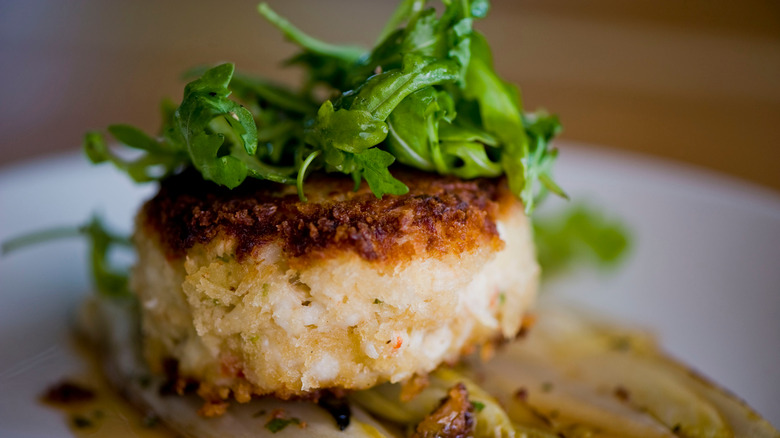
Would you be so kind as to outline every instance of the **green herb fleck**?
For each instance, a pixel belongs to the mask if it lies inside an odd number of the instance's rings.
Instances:
[[[72,424],[75,428],[80,429],[90,428],[94,426],[94,424],[92,420],[82,415],[76,414],[71,417]]]
[[[142,426],[146,428],[154,428],[159,425],[160,421],[159,417],[153,413],[148,413],[143,417],[142,422]]]
[[[376,298],[373,303],[374,304],[383,304],[383,301],[382,301],[377,298]]]
[[[477,401],[472,401],[471,403],[473,406],[476,412],[480,412],[485,408],[485,404],[481,402]]]
[[[300,419],[292,417],[294,418],[273,418],[264,426],[273,433],[276,433],[282,430],[291,424],[301,425]]]
[[[624,336],[618,336],[613,339],[611,343],[612,349],[618,351],[623,352],[630,351],[632,347],[632,341],[630,337]]]
[[[145,389],[149,387],[151,385],[152,381],[151,376],[147,375],[142,375],[138,377],[138,383],[141,387]]]

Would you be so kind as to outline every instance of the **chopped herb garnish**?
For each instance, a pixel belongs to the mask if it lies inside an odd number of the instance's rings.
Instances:
[[[273,433],[276,433],[282,430],[291,424],[301,425],[301,421],[296,418],[273,418],[264,426]]]
[[[612,349],[618,351],[623,352],[630,351],[632,347],[632,342],[630,337],[624,336],[619,336],[612,339],[611,344]]]
[[[476,412],[480,412],[485,408],[485,404],[481,402],[477,401],[471,401],[471,403],[473,406]]]
[[[151,384],[151,376],[147,375],[143,375],[138,377],[138,383],[141,387],[145,389],[149,387]]]
[[[82,415],[77,414],[72,416],[71,420],[74,427],[80,429],[90,428],[94,425],[92,420]]]
[[[383,304],[383,301],[382,301],[377,298],[377,299],[374,300],[373,304]]]
[[[311,171],[339,172],[350,176],[357,184],[364,179],[375,196],[408,193],[407,185],[394,178],[389,168],[396,162],[430,172],[467,178],[507,176],[511,190],[522,199],[529,213],[545,191],[565,196],[550,174],[557,152],[548,144],[562,130],[556,116],[544,113],[524,114],[517,88],[503,80],[495,71],[491,51],[484,37],[473,28],[474,21],[485,17],[490,6],[487,0],[443,1],[441,13],[421,1],[403,1],[385,27],[374,49],[328,44],[306,34],[263,3],[258,6],[259,13],[301,49],[288,63],[305,69],[305,81],[298,90],[235,72],[233,63],[191,70],[180,105],[163,105],[163,121],[159,135],[154,136],[128,125],[110,125],[107,130],[122,147],[136,150],[137,159],[129,160],[111,150],[101,133],[91,132],[85,136],[84,149],[92,163],[110,162],[137,182],[156,181],[192,166],[206,179],[232,189],[251,177],[297,186],[300,199],[305,201],[304,182]],[[322,102],[318,96],[334,96]]]
[[[148,413],[143,417],[142,422],[142,426],[146,428],[154,428],[159,425],[160,421],[160,419],[156,414],[152,413]]]

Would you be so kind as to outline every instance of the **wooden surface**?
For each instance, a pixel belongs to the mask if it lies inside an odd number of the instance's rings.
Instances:
[[[526,109],[545,108],[560,115],[565,125],[564,138],[648,154],[698,165],[780,190],[780,1],[677,0],[494,0],[490,17],[479,24],[493,45],[498,70],[522,87]],[[193,65],[233,60],[238,68],[292,83],[300,76],[295,71],[281,70],[278,64],[295,50],[256,14],[254,1],[169,1],[137,0],[129,2],[31,0],[3,0],[0,7],[0,166],[56,151],[78,149],[83,132],[117,122],[132,123],[153,131],[157,127],[159,98],[166,96],[179,100],[183,88],[178,75]],[[370,44],[396,2],[374,0],[270,0],[271,5],[314,35],[334,41]]]

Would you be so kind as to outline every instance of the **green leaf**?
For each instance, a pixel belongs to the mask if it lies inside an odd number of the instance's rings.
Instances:
[[[568,200],[568,195],[556,184],[552,176],[552,169],[557,156],[557,150],[549,147],[550,142],[561,130],[561,126],[557,116],[541,112],[533,114],[527,114],[523,116],[524,122],[529,140],[529,156],[526,166],[527,183],[524,189],[524,197],[530,199],[535,203],[542,198],[548,190]],[[542,187],[537,189],[538,182]]]
[[[548,190],[565,197],[565,193],[554,181],[551,175],[552,166],[558,153],[549,148],[549,142],[561,131],[557,117],[544,114],[537,116],[523,116],[519,93],[516,88],[502,80],[495,72],[492,65],[492,56],[484,37],[475,32],[471,40],[471,59],[466,75],[466,86],[463,92],[465,98],[478,102],[480,120],[482,127],[501,141],[500,162],[504,172],[508,178],[510,189],[521,198],[528,213],[534,210],[536,202],[544,195],[544,191]]]
[[[264,426],[273,433],[276,433],[284,429],[288,426],[292,424],[300,425],[301,421],[297,418],[273,418]]]
[[[410,21],[404,32],[398,51],[401,58],[408,54],[415,54],[419,56],[435,57],[442,58],[446,56],[447,45],[447,34],[439,29],[440,22],[437,18],[435,9],[430,8],[415,15]]]
[[[330,101],[326,101],[319,110],[316,118],[310,123],[310,127],[306,131],[306,142],[327,150],[331,148],[353,153],[359,153],[378,144],[384,140],[388,132],[387,126],[383,120],[376,117],[369,111],[356,109],[357,110],[340,109],[336,110]]]
[[[602,267],[612,267],[622,261],[630,248],[630,241],[628,229],[621,221],[605,217],[602,210],[582,204],[576,204],[553,216],[534,217],[533,221],[535,241],[539,262],[546,277],[562,272],[578,263],[591,261]]]
[[[479,127],[469,123],[464,117],[457,118],[457,124],[449,123],[441,123],[439,129],[439,139],[442,141],[454,141],[477,142],[489,146],[498,147],[500,144],[499,140],[493,135],[484,130]]]
[[[366,51],[362,48],[351,46],[342,46],[330,44],[321,41],[306,34],[297,28],[284,18],[280,16],[266,3],[260,3],[258,6],[258,12],[281,31],[289,40],[298,45],[306,51],[319,55],[330,57],[353,63],[357,61]]]
[[[472,58],[466,77],[467,85],[464,91],[464,96],[479,102],[480,115],[483,125],[486,129],[505,141],[515,134],[521,133],[524,138],[521,113],[516,98],[508,92],[506,83],[500,79],[490,65],[480,58]]]
[[[478,18],[482,18],[486,17],[488,13],[490,8],[490,4],[488,0],[471,0],[470,10],[471,16]]]
[[[228,87],[233,97],[255,108],[255,116],[263,110],[269,110],[282,111],[302,115],[309,114],[316,110],[317,106],[315,102],[300,93],[293,90],[282,84],[238,72],[234,72]],[[204,66],[200,66],[186,71],[182,76],[189,80],[202,76],[209,68]]]
[[[454,109],[451,98],[445,93],[440,93],[431,87],[427,87],[408,96],[397,106],[388,119],[389,135],[386,144],[386,150],[393,154],[399,162],[426,171],[437,171],[441,173],[446,173],[447,169],[439,147],[439,123],[443,118],[453,116]]]
[[[139,183],[155,181],[173,173],[177,168],[186,163],[186,154],[181,151],[177,151],[158,144],[152,145],[147,143],[137,149],[147,148],[148,152],[135,159],[124,159],[112,152],[102,135],[97,132],[88,132],[85,136],[83,147],[86,155],[93,164],[98,164],[109,161],[119,169],[127,173],[134,181]],[[125,125],[115,125],[111,127],[125,139],[134,142],[155,142],[142,133],[136,139],[132,134],[128,134],[129,130],[116,129],[116,127]]]
[[[491,160],[487,154],[486,148],[484,144],[477,142],[460,142],[448,141],[441,143],[441,152],[447,161],[448,165],[448,173],[453,174],[461,178],[468,179],[480,177],[497,177],[502,175],[503,171],[501,164]]]
[[[377,148],[373,148],[359,154],[355,154],[353,158],[357,166],[357,170],[367,182],[371,190],[377,198],[381,198],[384,194],[397,195],[407,194],[409,190],[406,185],[392,176],[387,168],[396,160],[392,154]]]
[[[21,249],[31,246],[64,238],[71,238],[81,235],[81,229],[74,227],[59,227],[35,232],[18,236],[3,242],[1,248],[2,255],[6,255]]]
[[[426,8],[426,0],[403,0],[380,35],[378,45],[369,52],[357,47],[325,43],[301,31],[262,2],[257,10],[302,50],[288,62],[305,68],[304,86],[297,91],[269,81],[235,73],[232,63],[189,71],[200,76],[187,84],[182,102],[174,111],[170,104],[164,106],[162,137],[157,139],[129,125],[112,125],[108,131],[135,155],[114,152],[99,133],[87,133],[84,146],[89,159],[96,163],[109,161],[138,181],[158,180],[187,166],[195,167],[206,179],[233,189],[249,177],[297,185],[302,200],[305,175],[316,170],[349,174],[357,184],[365,178],[376,195],[403,192],[407,188],[389,174],[390,158],[419,169],[467,178],[507,176],[511,190],[523,200],[528,214],[548,192],[566,196],[551,174],[557,152],[549,144],[560,128],[557,118],[544,114],[524,116],[517,88],[503,80],[494,70],[492,54],[483,36],[473,30],[474,20],[485,17],[490,7],[488,0],[444,0],[442,9]]]
[[[164,153],[168,152],[165,147],[155,140],[139,129],[129,125],[118,124],[114,125],[110,125],[108,128],[109,133],[118,141],[129,147],[146,151],[153,153]]]
[[[340,106],[352,110],[360,110],[369,111],[377,120],[385,120],[400,102],[410,94],[428,86],[454,82],[457,78],[458,69],[455,63],[448,60],[443,60],[411,54],[404,55],[402,68],[388,71],[370,78],[359,88],[353,92],[347,92],[341,100],[336,103]]]
[[[271,172],[272,168],[260,162],[254,155],[257,149],[257,129],[252,116],[248,110],[228,98],[230,92],[228,88],[234,69],[233,64],[222,64],[206,71],[202,77],[186,85],[182,103],[174,115],[174,138],[180,139],[187,149],[193,164],[206,179],[229,188],[233,188],[241,184],[248,175],[260,178],[283,181],[288,184],[294,181],[282,172]]]
[[[128,268],[114,265],[111,259],[112,252],[117,249],[131,249],[131,244],[129,238],[114,233],[108,230],[98,216],[94,216],[88,223],[79,227],[62,227],[43,230],[17,237],[2,243],[2,251],[3,255],[31,246],[60,239],[82,236],[86,238],[89,246],[90,268],[94,285],[98,293],[104,296],[115,298],[126,298],[132,296],[128,286]]]
[[[412,16],[422,11],[428,0],[402,0],[396,10],[388,21],[377,39],[377,45],[379,45],[386,40],[388,36],[398,29],[401,24],[406,21]]]
[[[91,269],[95,286],[99,294],[109,297],[118,298],[124,298],[133,296],[128,287],[128,278],[129,274],[126,268],[121,268],[111,265],[110,252],[117,247],[131,248],[131,243],[127,237],[117,235],[109,231],[98,217],[94,216],[88,224],[80,228],[81,232],[87,237],[90,245],[90,251]]]

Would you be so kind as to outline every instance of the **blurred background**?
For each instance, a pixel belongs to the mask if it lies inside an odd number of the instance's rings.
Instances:
[[[632,151],[693,164],[780,190],[780,2],[773,0],[730,1],[726,0],[494,0],[491,16],[477,25],[492,41],[498,71],[521,86],[526,109],[545,108],[560,115],[565,127],[565,139]],[[135,124],[153,132],[157,127],[159,98],[166,96],[178,101],[182,92],[181,73],[193,65],[233,61],[239,69],[294,84],[300,74],[293,70],[283,70],[279,65],[295,49],[255,13],[256,0],[207,1],[191,0],[109,2],[98,0],[0,0],[0,167],[46,154],[78,149],[84,131],[119,122]],[[397,2],[390,0],[268,0],[273,7],[313,35],[332,41],[370,45]]]

